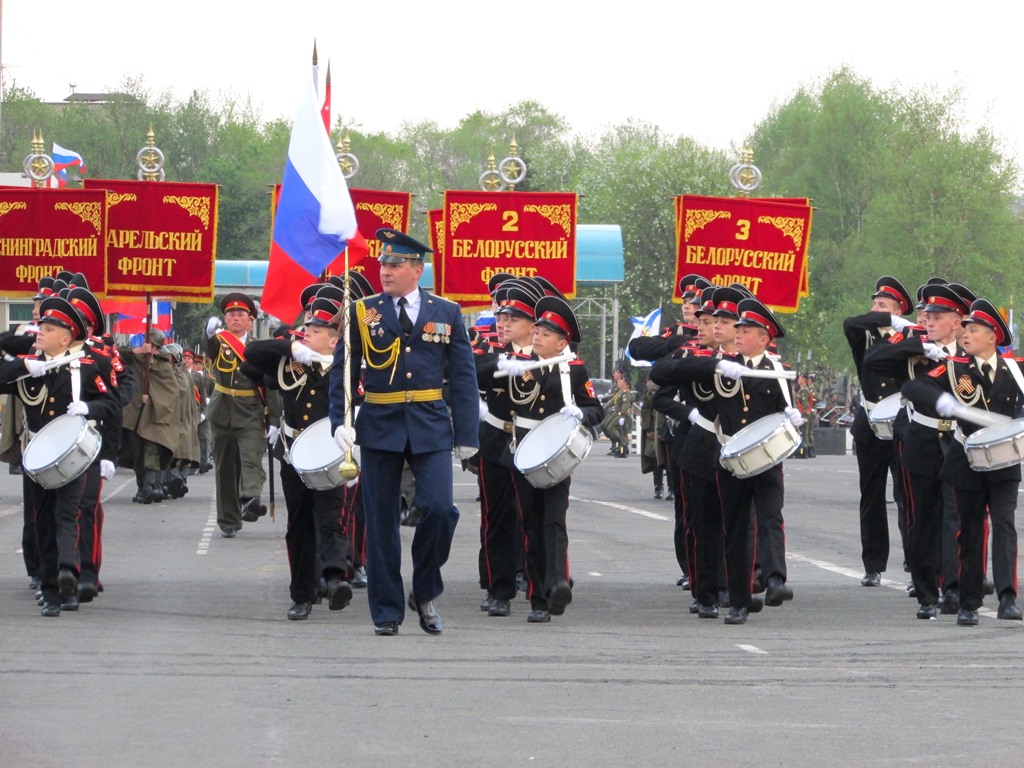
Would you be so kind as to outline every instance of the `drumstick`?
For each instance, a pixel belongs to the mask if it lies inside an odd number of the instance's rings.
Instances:
[[[982,409],[958,404],[953,407],[953,414],[957,419],[961,419],[984,427],[993,426],[1006,423],[1012,420],[1009,416],[993,413]]]
[[[66,356],[43,362],[44,370],[50,370],[81,359],[87,355],[84,352],[80,351]],[[31,375],[27,373],[18,377],[17,381],[23,378],[27,378]]]
[[[524,366],[523,372],[537,369],[551,365],[556,365],[565,362],[569,362],[577,358],[573,352],[567,352],[560,355],[550,358],[535,361],[531,361]],[[493,374],[495,378],[507,377],[509,372],[505,370],[497,370]]]
[[[741,375],[745,377],[760,378],[785,379],[792,380],[796,378],[796,371],[781,370],[777,371],[773,370],[757,369],[745,369]]]

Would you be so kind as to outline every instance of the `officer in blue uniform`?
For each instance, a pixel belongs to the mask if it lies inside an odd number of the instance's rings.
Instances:
[[[413,578],[407,605],[418,613],[421,628],[429,634],[440,634],[444,626],[433,602],[443,591],[441,567],[447,559],[458,515],[453,503],[452,449],[460,460],[476,455],[478,444],[478,393],[473,355],[458,305],[417,288],[428,247],[399,231],[384,227],[375,233],[383,245],[380,254],[382,293],[356,301],[351,310],[351,352],[348,375],[354,393],[365,361],[362,381],[365,399],[353,429],[345,427],[344,345],[338,344],[330,378],[330,416],[336,442],[345,451],[357,443],[361,450],[361,479],[366,527],[366,563],[369,605],[376,635],[396,635],[404,618],[405,602],[401,572],[400,493],[403,466],[407,461],[416,479],[416,504],[421,514],[412,543]],[[450,410],[441,397],[445,374],[448,381]]]

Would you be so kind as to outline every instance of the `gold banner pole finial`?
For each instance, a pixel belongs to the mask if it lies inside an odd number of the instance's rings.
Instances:
[[[479,178],[479,186],[482,192],[498,192],[503,191],[508,187],[497,170],[496,158],[492,146],[487,159],[487,170],[484,171]]]
[[[40,188],[48,187],[55,170],[55,166],[52,157],[45,153],[45,147],[41,129],[34,129],[30,146],[30,154],[23,159],[23,172],[31,181],[33,187]]]
[[[336,146],[336,158],[344,178],[347,181],[353,178],[358,174],[360,166],[358,158],[350,151],[350,147],[351,141],[348,128],[346,129],[343,138],[341,138]]]
[[[731,168],[728,175],[729,182],[737,191],[738,197],[746,198],[762,184],[762,175],[759,169],[753,163],[753,148],[745,145],[741,151],[741,162]]]
[[[139,181],[165,181],[165,174],[164,170],[165,158],[163,153],[155,144],[155,136],[151,122],[146,137],[146,145],[137,152],[136,163],[138,168],[137,177]]]
[[[509,155],[500,162],[498,172],[502,180],[508,187],[510,191],[514,191],[517,184],[522,183],[526,176],[527,170],[526,163],[518,155],[518,146],[514,130],[512,136],[509,146]]]

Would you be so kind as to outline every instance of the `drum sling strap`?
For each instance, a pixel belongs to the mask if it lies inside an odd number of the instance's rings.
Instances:
[[[1011,359],[1007,364],[1009,370],[1022,394],[1024,396],[1024,374],[1022,374],[1016,360]]]

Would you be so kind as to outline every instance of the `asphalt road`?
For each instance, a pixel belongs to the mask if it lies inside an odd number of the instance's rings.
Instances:
[[[122,469],[108,485],[102,596],[60,619],[42,619],[30,592],[20,556],[20,478],[0,474],[0,766],[438,766],[773,766],[1016,765],[1024,667],[1022,624],[995,620],[992,597],[977,628],[957,628],[954,615],[917,621],[898,557],[880,588],[861,588],[855,460],[849,456],[787,462],[786,528],[793,602],[752,615],[746,626],[734,627],[688,615],[689,596],[675,586],[671,503],[653,500],[651,477],[640,475],[638,458],[612,459],[601,442],[574,476],[569,521],[575,597],[566,614],[547,625],[527,625],[528,605],[520,596],[510,618],[489,618],[477,608],[482,594],[476,583],[478,516],[474,476],[456,472],[456,498],[462,513],[439,607],[446,624],[442,637],[426,636],[409,616],[398,638],[374,637],[363,591],[340,613],[316,605],[308,622],[289,622],[284,502],[279,498],[277,519],[250,524],[232,541],[215,534],[211,475],[192,477],[186,498],[147,507],[130,503],[135,484]]]

